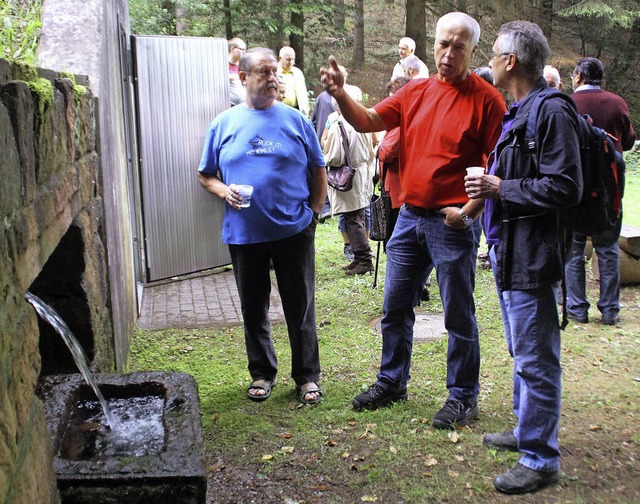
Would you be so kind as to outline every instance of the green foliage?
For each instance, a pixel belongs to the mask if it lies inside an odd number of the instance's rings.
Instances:
[[[0,3],[0,56],[8,60],[25,62],[34,65],[36,61],[36,51],[40,34],[41,24],[41,18],[42,0],[33,0],[26,2],[18,0],[6,0]]]

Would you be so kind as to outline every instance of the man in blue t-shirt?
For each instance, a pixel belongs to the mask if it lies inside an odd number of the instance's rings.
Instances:
[[[306,404],[318,403],[323,397],[318,382],[320,369],[315,317],[315,226],[326,195],[327,182],[323,155],[312,123],[298,111],[276,101],[278,85],[277,62],[272,50],[255,47],[244,54],[239,63],[239,78],[246,90],[245,103],[219,114],[209,127],[198,172],[198,179],[206,190],[226,201],[221,241],[228,243],[241,303],[250,373],[253,381],[247,391],[248,398],[258,401],[267,399],[276,383],[277,359],[271,338],[268,318],[270,287],[269,265],[273,264],[287,324],[292,354],[292,373],[301,401]],[[244,204],[238,185],[252,185],[253,191],[248,208]]]

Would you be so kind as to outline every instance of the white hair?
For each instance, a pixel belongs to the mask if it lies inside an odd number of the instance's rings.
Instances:
[[[403,45],[402,44],[406,45],[409,50],[413,52],[414,51],[415,51],[416,44],[414,40],[412,38],[408,37],[404,37],[399,40],[399,45]]]
[[[555,82],[557,88],[561,81],[560,75],[558,69],[551,65],[545,65],[543,70],[543,74],[546,80],[547,74],[553,82]]]
[[[443,26],[454,25],[466,25],[468,31],[471,36],[471,46],[474,47],[478,44],[481,32],[480,26],[476,20],[467,14],[462,12],[451,12],[443,16],[437,21],[436,28],[436,35]]]

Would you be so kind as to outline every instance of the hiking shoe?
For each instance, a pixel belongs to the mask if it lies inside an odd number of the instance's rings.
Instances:
[[[588,315],[580,316],[573,314],[567,312],[567,318],[575,322],[585,324],[589,322],[588,317]]]
[[[356,396],[352,402],[353,409],[357,411],[362,411],[363,409],[372,410],[387,406],[397,401],[406,401],[408,396],[406,388],[400,389],[389,388],[377,382],[372,385],[364,392]]]
[[[373,263],[372,263],[371,259],[366,259],[364,260],[359,260],[354,267],[345,271],[345,275],[358,275],[363,274],[374,271]]]
[[[440,410],[435,414],[432,425],[436,428],[454,430],[456,426],[462,426],[466,425],[468,421],[477,418],[478,412],[478,408],[477,403],[466,403],[452,399],[448,399]]]
[[[506,451],[511,451],[518,452],[518,441],[512,431],[496,433],[487,434],[483,439],[483,443],[486,447]]]
[[[498,476],[493,480],[493,484],[498,491],[508,494],[520,494],[533,492],[549,485],[557,483],[560,479],[559,475],[559,471],[547,472],[536,471],[518,463],[515,467],[505,473]]]
[[[346,271],[354,269],[357,266],[358,262],[358,261],[354,259],[353,261],[348,264],[344,266],[341,267],[342,270]]]
[[[620,321],[620,317],[617,315],[615,315],[611,317],[605,317],[604,315],[602,320],[604,325],[608,325],[610,326],[617,325]]]
[[[343,254],[346,259],[350,261],[354,261],[354,254],[350,243],[346,244],[344,244]]]

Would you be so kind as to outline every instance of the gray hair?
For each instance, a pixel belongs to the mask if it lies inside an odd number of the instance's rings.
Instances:
[[[560,74],[559,73],[558,69],[553,66],[549,65],[545,65],[543,71],[543,75],[545,76],[545,80],[546,79],[548,75],[555,84],[555,87],[558,87],[561,82]]]
[[[249,73],[252,71],[256,61],[260,56],[265,55],[271,55],[275,60],[275,54],[271,49],[260,47],[256,47],[248,50],[243,54],[239,61],[238,66],[238,70]]]
[[[436,35],[443,26],[452,25],[466,25],[467,30],[471,36],[471,46],[474,47],[478,44],[481,32],[480,26],[476,20],[467,14],[462,12],[451,12],[446,14],[439,19],[436,24]]]
[[[604,65],[600,60],[592,57],[586,57],[579,60],[578,61],[575,68],[574,73],[580,73],[585,84],[597,85],[599,86],[603,83]]]
[[[498,35],[501,42],[501,46],[499,52],[513,53],[525,72],[531,75],[541,76],[546,62],[550,55],[550,50],[547,39],[541,29],[537,24],[527,21],[514,21],[502,25],[499,30]]]

